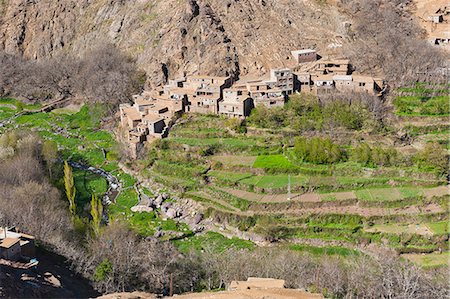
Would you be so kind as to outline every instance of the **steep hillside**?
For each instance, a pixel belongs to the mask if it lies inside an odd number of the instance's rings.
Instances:
[[[346,18],[324,1],[292,0],[170,0],[166,1],[154,0],[137,0],[125,1],[105,0],[91,1],[87,0],[39,1],[5,0],[0,5],[0,48],[11,54],[21,54],[29,58],[40,58],[52,55],[61,50],[71,50],[78,52],[100,42],[112,42],[137,58],[139,64],[149,75],[151,83],[159,83],[166,76],[175,76],[184,71],[190,73],[199,72],[213,74],[230,74],[263,73],[271,67],[285,65],[291,62],[290,51],[297,48],[316,47],[326,54],[326,49],[333,51],[328,45],[341,43],[344,36],[344,22]]]

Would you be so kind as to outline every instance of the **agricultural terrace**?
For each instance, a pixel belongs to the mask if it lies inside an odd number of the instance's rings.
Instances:
[[[151,213],[134,213],[129,209],[138,203],[138,195],[135,189],[136,179],[122,171],[118,166],[119,160],[118,144],[111,132],[101,129],[100,120],[105,113],[101,106],[76,106],[72,105],[68,107],[54,110],[50,113],[41,112],[35,113],[26,113],[15,118],[11,118],[19,112],[38,109],[40,105],[24,105],[20,102],[12,99],[0,99],[0,120],[3,124],[0,128],[0,134],[6,132],[14,130],[33,130],[47,142],[54,143],[58,148],[61,158],[102,169],[109,172],[119,179],[122,186],[122,190],[112,205],[108,209],[108,215],[111,220],[118,218],[125,219],[131,227],[144,236],[150,236],[154,234],[157,227],[166,232],[165,237],[169,239],[171,235],[191,235],[192,233],[185,224],[176,222],[170,219],[164,220],[159,216],[159,211],[155,210]],[[89,215],[88,205],[93,193],[100,197],[104,195],[108,188],[107,180],[91,172],[73,168],[76,193],[77,212],[83,220]],[[63,190],[62,169],[57,169],[53,174],[54,184]],[[150,191],[141,187],[139,191],[151,195]],[[10,119],[9,123],[4,121]]]
[[[237,228],[243,234],[256,234],[270,240],[283,240],[297,244],[290,249],[317,254],[348,256],[362,244],[372,243],[389,246],[401,253],[425,253],[448,249],[444,236],[449,230],[441,224],[448,221],[448,190],[440,169],[428,161],[425,154],[421,159],[395,152],[390,148],[380,148],[368,141],[366,146],[360,148],[352,143],[339,144],[324,137],[299,139],[292,128],[279,130],[263,129],[216,116],[184,115],[174,127],[169,138],[154,143],[142,160],[136,161],[135,166],[141,167],[141,174],[165,186],[172,192],[199,202],[204,208],[205,215],[224,225],[219,231],[194,236],[185,224],[161,218],[158,210],[148,213],[134,213],[129,209],[139,201],[135,188],[137,180],[119,169],[119,147],[110,131],[101,129],[100,120],[105,113],[100,106],[67,107],[48,113],[28,113],[12,118],[19,111],[37,109],[9,99],[1,101],[0,132],[24,129],[33,130],[47,141],[56,143],[62,158],[101,168],[117,177],[122,185],[122,191],[108,210],[110,219],[123,219],[143,236],[152,236],[157,228],[166,231],[165,238],[175,237],[175,244],[184,251],[191,249],[203,250],[206,243],[217,251],[230,247],[251,249],[254,243],[235,238],[223,237],[236,235],[232,228]],[[103,195],[108,185],[105,180],[88,172],[74,169],[79,214],[84,218],[91,194]],[[331,148],[334,155],[311,155],[319,147]],[[405,226],[403,234],[390,230],[388,226]],[[415,229],[419,223],[426,223],[427,233]],[[321,241],[323,246],[307,245],[311,242]],[[150,191],[139,186],[141,192],[151,195]],[[62,186],[62,182],[56,178],[54,184]],[[362,140],[352,135],[349,139]]]
[[[419,252],[424,253],[449,249],[443,237],[449,231],[441,227],[443,222],[448,221],[448,190],[445,179],[438,167],[418,163],[419,159],[412,155],[407,156],[393,147],[382,147],[369,141],[363,141],[364,147],[350,143],[342,144],[325,137],[299,138],[289,129],[275,131],[237,124],[235,120],[226,119],[219,116],[188,115],[181,118],[167,139],[154,143],[148,154],[140,163],[144,165],[143,173],[185,196],[201,203],[206,209],[206,214],[227,226],[225,233],[232,234],[232,227],[236,227],[244,233],[256,233],[270,239],[304,244],[290,249],[333,254],[332,246],[357,248],[361,244],[373,243],[387,245],[401,253]],[[321,249],[310,249],[306,244],[313,240],[322,241],[325,247]],[[320,147],[329,148],[334,155],[320,155]],[[404,228],[401,232],[394,230],[395,225]],[[347,255],[351,253],[337,250],[338,254]],[[355,139],[361,140],[361,136],[356,131]]]

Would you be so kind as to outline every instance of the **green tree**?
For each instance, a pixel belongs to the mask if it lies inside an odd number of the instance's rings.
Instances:
[[[449,154],[439,143],[435,142],[431,142],[426,144],[423,150],[415,155],[414,160],[419,168],[429,170],[434,170],[440,174],[445,174],[448,168],[449,162]]]
[[[76,190],[74,182],[73,174],[72,169],[66,160],[64,163],[64,184],[67,198],[69,202],[69,210],[72,216],[76,216],[76,201],[75,203]]]
[[[92,218],[91,225],[93,231],[96,236],[98,236],[100,232],[100,228],[102,219],[103,211],[103,206],[100,199],[95,195],[92,195],[91,204],[91,211],[90,213]]]
[[[355,161],[364,165],[368,165],[372,162],[372,158],[371,155],[372,155],[370,146],[366,143],[362,143],[353,149],[351,156],[351,159]]]
[[[335,163],[341,161],[345,159],[345,153],[339,145],[333,143],[331,139],[327,138],[313,137],[315,138],[307,139],[302,137],[298,137],[295,141],[294,148],[294,152],[297,158],[302,161],[320,164],[328,164]]]
[[[106,280],[108,276],[113,270],[112,263],[106,258],[104,259],[103,259],[101,263],[96,267],[95,272],[93,276],[94,280],[97,281],[97,282]]]
[[[58,157],[58,149],[57,144],[53,141],[49,140],[45,140],[42,146],[42,156],[47,165],[50,177],[51,179],[52,175],[52,169],[55,162]]]

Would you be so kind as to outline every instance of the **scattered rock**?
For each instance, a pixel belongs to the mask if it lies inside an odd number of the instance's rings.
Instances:
[[[166,213],[167,217],[170,219],[174,219],[178,217],[178,211],[173,208],[169,208]]]
[[[131,211],[134,212],[152,212],[153,210],[153,208],[151,207],[140,205],[136,206],[135,206],[131,208]]]
[[[163,236],[164,236],[164,232],[159,230],[160,231],[156,231],[154,235],[155,238],[159,238]]]
[[[203,220],[204,216],[203,214],[199,213],[197,214],[196,215],[194,219],[194,224],[196,225],[198,224]]]

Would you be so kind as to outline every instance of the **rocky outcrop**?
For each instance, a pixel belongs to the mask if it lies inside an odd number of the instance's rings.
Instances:
[[[325,49],[328,43],[339,42],[344,18],[335,8],[330,9],[326,6],[318,6],[317,1],[263,0],[168,0],[164,1],[150,0],[99,0],[95,1],[83,0],[62,0],[58,1],[46,0],[8,0],[0,3],[0,48],[9,53],[18,54],[34,59],[39,59],[56,54],[61,51],[71,51],[82,54],[85,49],[102,42],[113,43],[136,58],[140,66],[147,72],[150,84],[154,85],[165,81],[169,77],[175,77],[184,73],[204,73],[212,75],[229,75],[262,74],[272,67],[291,64],[290,51],[297,48],[314,47]]]

